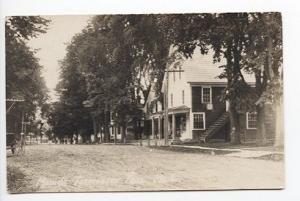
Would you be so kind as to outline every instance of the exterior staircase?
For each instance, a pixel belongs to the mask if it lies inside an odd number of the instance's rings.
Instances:
[[[200,135],[200,142],[204,142],[204,143],[211,137],[218,132],[221,128],[225,126],[225,125],[229,120],[229,114],[228,112],[224,112],[207,130]]]

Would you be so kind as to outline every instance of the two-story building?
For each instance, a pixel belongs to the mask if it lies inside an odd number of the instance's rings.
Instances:
[[[217,78],[224,70],[218,66],[222,66],[222,62],[214,63],[212,52],[204,55],[197,51],[192,57],[187,59],[177,55],[176,59],[168,67],[168,80],[166,73],[163,82],[161,92],[165,94],[167,91],[168,129],[168,136],[174,140],[189,141],[189,140],[204,141],[211,139],[229,140],[229,124],[228,103],[220,99],[227,84],[227,80]],[[154,87],[151,87],[145,106],[144,110],[146,114],[145,130],[145,134],[159,139],[164,138],[164,104],[163,100],[155,95]],[[256,136],[256,122],[257,120],[256,113],[250,111],[241,115],[242,136],[243,140],[255,140]],[[244,73],[244,78],[250,86],[254,86],[255,82],[254,76]]]

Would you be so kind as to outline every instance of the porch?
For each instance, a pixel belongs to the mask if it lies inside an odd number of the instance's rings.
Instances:
[[[189,108],[185,106],[179,106],[181,107],[171,108],[168,111],[168,128],[167,135],[168,139],[172,139],[172,141],[178,141],[192,137],[192,133],[191,133],[189,128],[190,126],[190,120],[189,118],[190,108]],[[152,115],[148,117],[145,121],[144,131],[144,135],[143,139],[148,139],[146,138],[160,140],[165,138],[164,119],[164,114],[162,111],[161,113]]]

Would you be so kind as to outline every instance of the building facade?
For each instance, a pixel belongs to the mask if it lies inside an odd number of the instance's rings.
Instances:
[[[225,64],[220,62],[214,64],[212,51],[205,55],[200,54],[200,52],[196,52],[193,57],[188,59],[177,56],[175,60],[170,64],[163,80],[161,92],[166,96],[166,92],[167,94],[168,127],[167,136],[171,139],[177,141],[199,141],[206,142],[210,140],[221,141],[228,141],[230,138],[230,125],[228,109],[229,104],[221,99],[227,84],[227,80],[218,77],[224,70],[218,67]],[[165,114],[164,112],[166,104],[163,99],[157,96],[154,89],[154,82],[146,101],[144,109],[146,118],[144,131],[145,135],[153,139],[160,139],[164,138],[164,120]],[[240,114],[240,122],[242,130],[241,137],[241,141],[250,141],[256,139],[257,116],[255,111],[250,111]],[[255,80],[254,76],[244,73],[244,77],[247,83],[251,86],[255,86]],[[168,72],[168,80],[166,74]],[[272,115],[272,112],[267,113]]]

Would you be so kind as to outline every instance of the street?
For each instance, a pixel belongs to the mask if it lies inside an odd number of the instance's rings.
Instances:
[[[202,153],[190,153],[170,151],[166,150],[162,147],[158,149],[152,147],[127,145],[48,145],[38,145],[26,146],[26,151],[25,155],[19,156],[13,156],[9,154],[7,158],[8,174],[8,189],[10,193],[31,192],[82,192],[105,191],[114,191],[187,190],[234,189],[257,189],[280,188],[284,186],[283,161],[276,161],[242,158],[223,155],[214,155]]]

